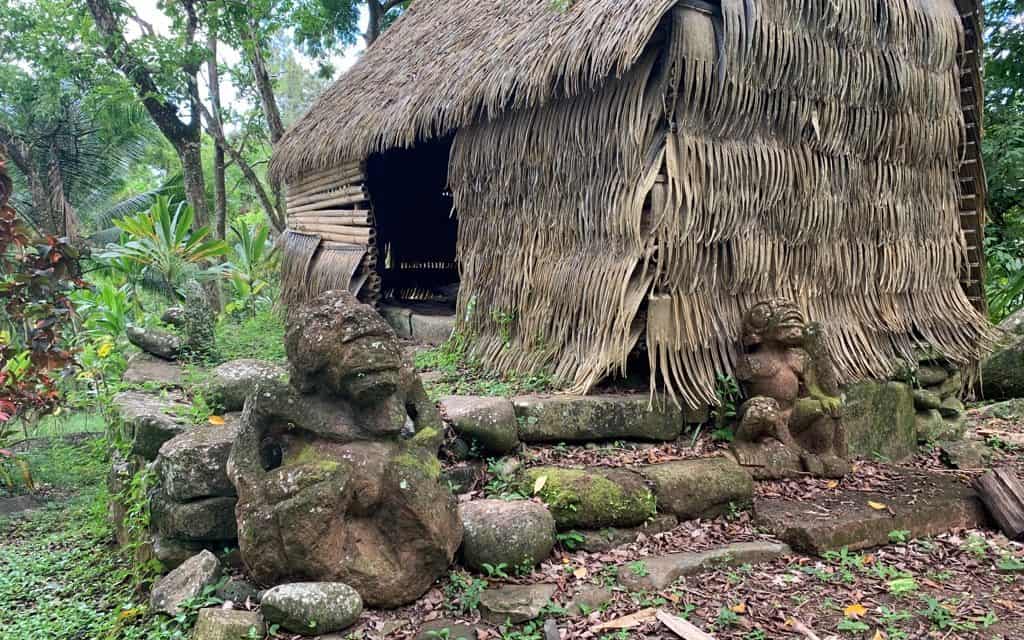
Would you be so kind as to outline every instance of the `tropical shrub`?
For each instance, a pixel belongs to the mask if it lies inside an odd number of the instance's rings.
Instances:
[[[255,316],[258,305],[271,302],[269,291],[277,263],[277,252],[274,246],[269,240],[269,227],[265,224],[251,224],[239,219],[231,226],[232,242],[230,247],[228,281],[231,288],[232,301],[226,305],[225,310],[230,313],[242,312],[251,317]]]
[[[224,241],[210,238],[211,230],[206,226],[193,230],[194,212],[186,203],[180,203],[174,208],[167,197],[157,197],[150,212],[120,219],[115,224],[127,234],[127,240],[121,243],[108,245],[107,250],[100,257],[105,260],[123,260],[141,266],[145,282],[149,282],[169,298],[179,298],[178,288],[189,279],[214,279],[225,271],[225,266],[212,264],[211,259],[226,255],[229,249]]]

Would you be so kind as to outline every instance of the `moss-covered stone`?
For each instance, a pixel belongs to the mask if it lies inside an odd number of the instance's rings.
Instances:
[[[672,513],[681,519],[708,518],[726,513],[731,509],[741,509],[749,506],[753,493],[753,483],[750,475],[731,458],[719,457],[703,459],[678,461],[642,467],[640,471],[653,485],[661,510]]]
[[[519,445],[516,416],[512,403],[506,398],[471,396],[449,396],[441,399],[440,403],[447,419],[455,430],[465,439],[479,443],[488,453],[504,454],[515,450]]]
[[[917,410],[926,410],[937,409],[941,406],[942,400],[940,396],[936,393],[926,389],[916,389],[913,391],[914,405]]]
[[[639,525],[656,513],[656,498],[639,474],[621,469],[596,469],[580,470],[551,467],[534,467],[523,472],[520,476],[520,491],[527,495],[533,494],[541,475],[546,478],[536,495],[548,505],[559,529],[583,528],[588,529],[597,529],[605,527],[627,527]]]
[[[624,438],[659,441],[673,440],[679,436],[686,422],[685,414],[672,403],[656,403],[652,408],[648,395],[607,395],[603,396],[524,396],[513,399],[518,425],[519,439],[525,442],[578,442]]]
[[[865,381],[846,387],[846,402],[843,415],[843,422],[846,429],[850,455],[867,457],[881,456],[891,460],[900,460],[914,454],[917,449],[917,433],[915,427],[915,415],[914,398],[908,385],[896,382]]]
[[[997,352],[983,362],[981,380],[983,398],[990,400],[1000,400],[1020,397],[1024,397],[1024,339],[1020,339]]]
[[[934,410],[921,411],[916,414],[915,421],[918,441],[922,443],[933,443],[941,441],[954,441],[962,438],[965,428],[965,421],[962,416],[948,419],[944,418],[939,411]]]

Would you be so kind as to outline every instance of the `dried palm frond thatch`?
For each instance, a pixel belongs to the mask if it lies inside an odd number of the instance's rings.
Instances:
[[[417,2],[368,49],[342,79],[325,91],[277,145],[270,171],[274,181],[290,181],[302,173],[334,166],[347,159],[363,159],[370,153],[405,146],[514,109],[538,106],[549,102],[557,95],[579,95],[598,86],[610,75],[621,75],[636,63],[659,21],[676,0],[649,0],[625,2],[618,0],[579,0],[563,10],[550,0],[426,0]]]
[[[458,132],[452,152],[451,183],[459,216],[463,278],[459,319],[485,363],[500,370],[546,369],[583,391],[624,361],[644,327],[654,383],[693,404],[714,403],[715,374],[732,372],[743,311],[758,300],[783,295],[798,301],[810,319],[822,322],[842,380],[887,375],[919,345],[931,344],[957,363],[972,365],[989,337],[986,321],[971,307],[958,282],[966,264],[965,241],[959,225],[957,169],[964,126],[959,100],[957,55],[963,36],[958,12],[949,0],[847,0],[838,4],[817,0],[724,1],[721,21],[691,9],[675,9],[669,31],[625,77],[588,94],[557,101],[541,109],[517,111]],[[668,182],[655,198],[651,178],[660,171]]]

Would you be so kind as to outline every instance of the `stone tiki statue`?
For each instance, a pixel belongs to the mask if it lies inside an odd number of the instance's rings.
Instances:
[[[404,361],[397,338],[379,315],[346,291],[331,291],[290,313],[285,341],[291,369],[291,384],[259,386],[246,402],[241,427],[228,463],[228,473],[238,492],[237,514],[240,551],[253,577],[266,584],[303,580],[344,582],[355,588],[370,606],[395,607],[416,600],[446,570],[461,542],[462,532],[454,498],[439,481],[440,465],[436,456],[442,435],[440,417],[409,362]]]
[[[736,374],[749,399],[743,404],[732,450],[740,464],[748,467],[756,478],[765,479],[793,476],[801,472],[827,477],[841,477],[850,471],[844,428],[841,421],[842,403],[831,359],[824,347],[819,324],[806,324],[799,308],[791,301],[775,299],[757,304],[745,314],[743,322],[743,343],[745,351],[738,364]]]

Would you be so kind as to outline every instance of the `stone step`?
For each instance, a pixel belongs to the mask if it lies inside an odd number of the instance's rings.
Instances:
[[[891,531],[909,531],[910,538],[931,536],[957,529],[987,526],[988,519],[981,501],[973,489],[943,476],[907,470],[896,482],[901,487],[898,492],[883,493],[846,490],[824,494],[813,500],[783,499],[758,499],[754,503],[755,522],[799,551],[818,554],[843,548],[858,550],[888,544]]]
[[[189,406],[182,394],[178,392],[170,392],[161,394],[138,391],[125,391],[114,396],[113,401],[114,409],[121,424],[122,436],[132,443],[132,454],[137,455],[148,461],[155,459],[161,446],[166,442],[188,429],[189,424],[184,416]]]
[[[792,551],[788,545],[769,541],[753,541],[733,544],[703,552],[682,552],[644,558],[619,566],[617,575],[619,583],[632,590],[647,591],[660,591],[667,588],[679,578],[716,570],[723,567],[729,567],[766,562],[790,555]]]
[[[675,461],[653,465],[639,465],[627,468],[590,467],[583,470],[549,465],[529,468],[518,474],[518,491],[524,495],[534,495],[547,504],[560,530],[613,528],[627,530],[615,539],[636,538],[629,529],[645,525],[657,514],[674,516],[679,520],[716,517],[732,511],[748,508],[752,500],[753,484],[750,475],[731,458],[715,457]],[[591,536],[587,539],[596,543],[597,538]]]
[[[454,430],[470,443],[475,442],[490,454],[505,454],[515,449],[520,441],[533,444],[594,442],[614,440],[632,440],[662,442],[676,440],[691,425],[706,422],[708,411],[683,410],[671,404],[651,404],[647,394],[615,394],[586,396],[552,395],[531,395],[511,398],[472,396],[447,396],[440,401],[441,408]]]
[[[451,337],[455,327],[455,317],[453,313],[443,313],[429,305],[417,305],[409,307],[399,305],[388,304],[380,306],[380,313],[400,338],[404,338],[431,345],[439,345],[445,343]],[[426,307],[421,310],[420,306]]]

